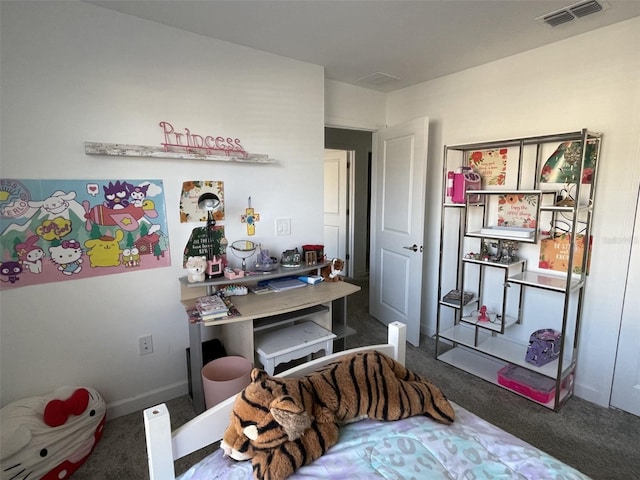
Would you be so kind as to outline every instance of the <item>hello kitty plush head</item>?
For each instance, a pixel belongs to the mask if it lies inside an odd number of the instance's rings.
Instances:
[[[187,258],[186,266],[188,273],[188,282],[192,283],[197,282],[201,282],[205,281],[205,273],[207,265],[207,260],[205,256],[191,256]]]
[[[106,416],[105,402],[97,391],[88,387],[61,387],[51,394],[38,397],[30,397],[8,404],[0,410],[0,419],[2,425],[0,459],[2,480],[18,479],[65,480],[87,460],[97,443],[101,439]]]

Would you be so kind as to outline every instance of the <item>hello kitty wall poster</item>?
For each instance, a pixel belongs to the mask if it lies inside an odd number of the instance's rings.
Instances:
[[[166,267],[171,266],[163,184],[162,180],[32,180],[0,179],[0,290],[44,283],[64,281],[144,269]]]

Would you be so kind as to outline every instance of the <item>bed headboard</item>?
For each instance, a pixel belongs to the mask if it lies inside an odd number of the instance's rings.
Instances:
[[[150,476],[150,480],[175,480],[174,461],[217,441],[221,440],[228,423],[235,399],[235,395],[204,412],[171,433],[169,411],[164,403],[147,409],[143,412]],[[388,343],[355,348],[321,357],[276,375],[283,377],[293,377],[305,375],[333,361],[343,355],[361,351],[374,350],[381,351],[405,365],[406,349],[406,326],[398,321],[388,324]]]

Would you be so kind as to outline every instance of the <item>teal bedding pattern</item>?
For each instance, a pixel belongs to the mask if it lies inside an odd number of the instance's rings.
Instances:
[[[485,421],[452,402],[457,415],[455,423],[450,426],[439,424],[425,417],[414,417],[394,422],[385,422],[366,420],[344,426],[341,431],[340,441],[323,456],[312,464],[302,467],[290,478],[296,480],[339,478],[358,478],[394,480],[407,479],[423,480],[428,479],[492,480],[501,479],[538,480],[544,478],[552,478],[556,480],[590,480],[588,477],[551,456]],[[245,480],[251,479],[252,471],[250,461],[239,462],[223,457],[222,451],[216,451],[181,475],[179,480],[202,480],[206,479]]]

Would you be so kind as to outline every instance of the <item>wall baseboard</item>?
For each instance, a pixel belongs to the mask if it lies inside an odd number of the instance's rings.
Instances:
[[[119,417],[133,413],[140,412],[145,409],[181,396],[188,394],[188,381],[177,382],[145,393],[141,395],[118,401],[107,404],[107,420],[112,420]]]

